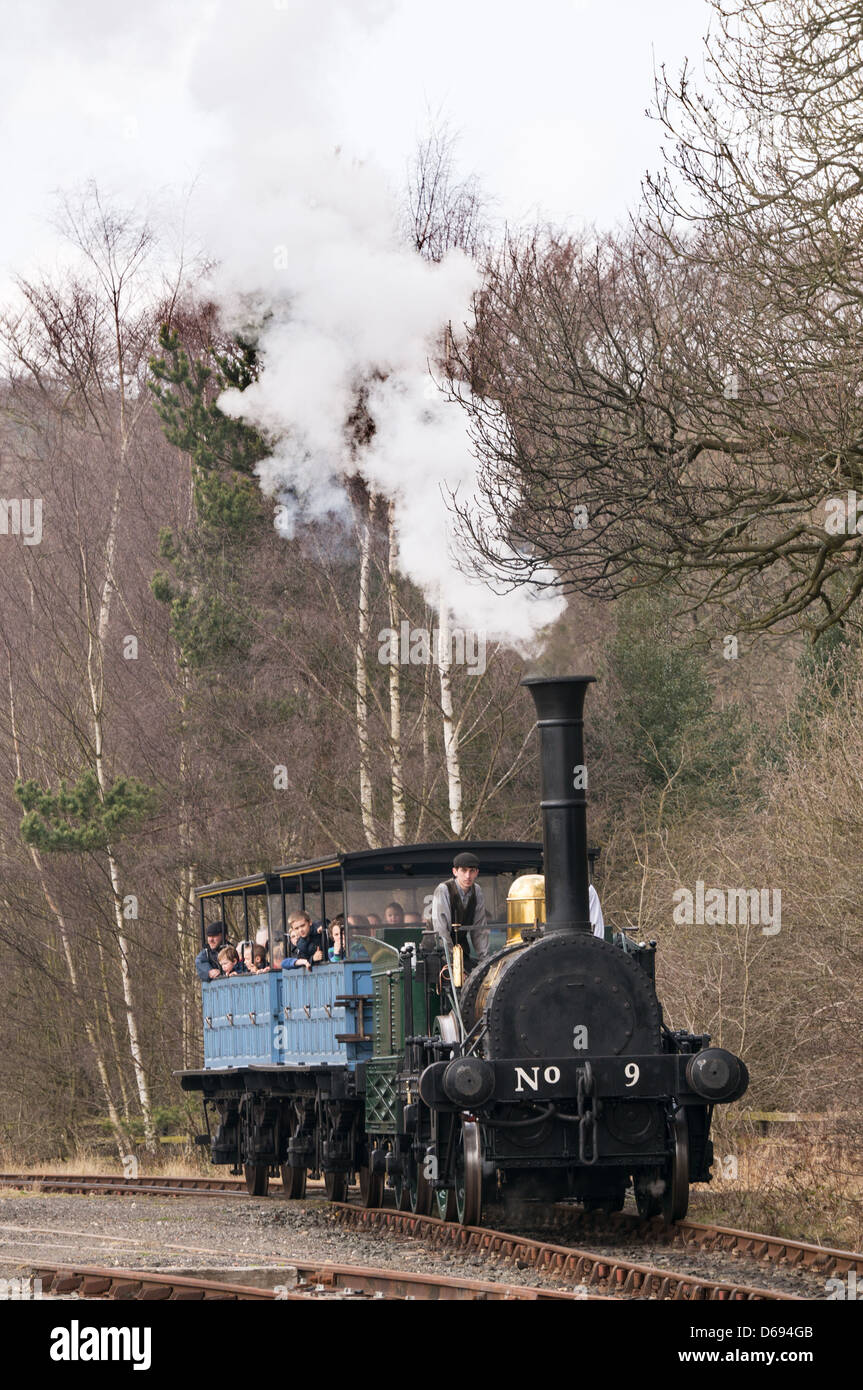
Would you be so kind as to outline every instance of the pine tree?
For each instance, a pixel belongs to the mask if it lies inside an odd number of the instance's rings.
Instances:
[[[243,592],[244,552],[265,519],[265,505],[254,475],[254,465],[270,452],[270,442],[252,426],[224,414],[217,405],[218,394],[227,389],[245,390],[259,376],[260,364],[254,345],[239,339],[221,353],[211,346],[203,357],[190,358],[175,330],[164,324],[158,337],[164,355],[150,360],[150,390],[167,439],[190,458],[197,528],[181,538],[166,528],[160,535],[160,558],[169,566],[154,574],[151,585],[156,600],[170,605],[172,630],[184,665],[201,671],[233,656],[243,660],[249,651],[248,598]]]
[[[679,809],[713,804],[734,805],[751,789],[744,765],[752,732],[738,704],[719,710],[714,707],[714,696],[704,656],[672,629],[672,603],[655,594],[638,595],[620,605],[617,630],[610,649],[610,664],[620,692],[616,713],[618,729],[648,785],[661,790],[670,783]]]
[[[69,852],[78,853],[105,851],[137,826],[155,807],[155,793],[135,777],[117,777],[102,798],[95,773],[87,769],[70,787],[62,780],[56,793],[45,789],[36,781],[15,779],[14,792],[26,813],[21,823],[20,832],[25,843],[45,852]]]

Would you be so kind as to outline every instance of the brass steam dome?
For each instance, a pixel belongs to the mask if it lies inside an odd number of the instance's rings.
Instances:
[[[513,881],[507,897],[507,944],[521,940],[521,926],[538,924],[545,921],[545,904],[544,875],[529,873],[520,876]]]

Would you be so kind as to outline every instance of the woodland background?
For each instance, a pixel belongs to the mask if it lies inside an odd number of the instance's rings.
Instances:
[[[19,1161],[68,1156],[87,1146],[152,1154],[160,1138],[200,1129],[171,1075],[201,1056],[193,885],[332,850],[404,842],[539,835],[538,772],[524,673],[595,671],[587,712],[591,840],[603,847],[596,880],[608,921],[659,941],[659,982],[667,1019],[745,1055],[753,1080],[744,1108],[823,1114],[843,1143],[835,1163],[818,1147],[821,1181],[841,1193],[860,1140],[863,758],[860,535],[825,533],[824,498],[863,488],[861,193],[860,8],[799,0],[772,29],[759,4],[746,6],[757,42],[718,45],[713,93],[660,83],[657,112],[674,137],[667,174],[649,183],[632,227],[609,235],[499,229],[475,181],[456,176],[453,140],[439,129],[420,145],[404,195],[404,239],[431,260],[463,246],[485,269],[466,338],[443,334],[431,372],[471,416],[483,477],[483,509],[452,521],[474,537],[478,568],[493,571],[496,527],[521,542],[507,581],[521,584],[535,563],[553,562],[570,605],[531,661],[494,642],[481,677],[456,664],[383,665],[377,657],[383,628],[438,626],[438,614],[401,575],[390,499],[368,493],[361,450],[374,430],[361,381],[346,430],[345,507],[282,538],[253,470],[269,441],[217,409],[218,393],[267,371],[253,344],[225,336],[196,267],[177,267],[144,220],[85,189],[62,204],[74,267],[24,284],[0,323],[0,494],[44,500],[42,543],[0,534],[0,963],[5,989],[0,1021],[0,1145]],[[782,929],[674,924],[672,894],[695,883],[782,891]],[[482,415],[487,397],[503,405],[505,435]],[[514,518],[502,505],[515,481],[522,501]],[[722,124],[732,109],[744,117],[732,140]]]

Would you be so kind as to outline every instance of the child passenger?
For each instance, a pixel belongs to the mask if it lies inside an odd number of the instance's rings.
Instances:
[[[245,965],[240,960],[237,950],[232,946],[225,946],[219,953],[219,963],[225,977],[250,973]]]
[[[331,923],[330,928],[332,943],[328,950],[328,960],[332,963],[339,963],[345,959],[345,950],[343,917],[340,913]]]
[[[303,967],[307,970],[311,969],[312,962],[305,957],[296,954],[301,935],[300,923],[292,923],[289,932],[289,948],[288,952],[281,961],[281,969],[285,970]],[[274,967],[276,962],[274,957]]]

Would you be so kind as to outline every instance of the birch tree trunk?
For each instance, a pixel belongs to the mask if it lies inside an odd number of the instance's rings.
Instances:
[[[441,585],[439,607],[439,623],[437,645],[437,659],[439,672],[445,756],[450,824],[453,832],[458,838],[463,830],[462,785],[460,766],[459,725],[454,717],[451,668],[452,656],[450,636],[449,616],[444,589]]]
[[[431,660],[425,667],[423,683],[423,695],[421,711],[422,785],[419,801],[420,806],[416,832],[416,842],[421,842],[428,806],[428,800],[432,783],[431,766],[431,738],[430,719],[431,693],[433,677],[433,667]]]
[[[393,844],[404,843],[406,836],[406,809],[403,774],[401,734],[401,672],[399,663],[391,662],[389,666],[389,687]],[[397,583],[398,542],[395,527],[395,506],[391,500],[388,505],[388,609],[390,626],[394,632],[399,632],[399,617]]]
[[[93,1020],[82,1005],[80,985],[68,928],[63,912],[50,891],[41,856],[37,848],[31,844],[28,849],[38,877],[43,897],[57,927],[69,979],[70,987],[86,1038],[94,1059],[119,1157],[123,1159],[131,1150],[131,1141],[115,1104],[107,1068]],[[10,659],[8,677],[11,732],[18,780],[23,780],[23,775],[15,714],[14,694]]]
[[[121,442],[119,464],[105,548],[105,570],[99,593],[98,613],[94,624],[90,604],[86,554],[82,544],[80,551],[88,622],[87,670],[95,769],[102,800],[109,790],[104,751],[104,654],[114,590],[114,567],[120,504],[120,493],[125,455],[125,438]],[[113,897],[113,909],[129,1047],[144,1127],[146,1147],[153,1153],[157,1149],[155,1128],[134,1003],[128,941],[123,913],[123,895],[118,861],[110,842],[105,846]]]
[[[21,364],[28,368],[37,383],[52,381],[51,389],[41,391],[45,403],[54,403],[61,421],[67,411],[98,438],[111,471],[112,494],[104,546],[91,567],[88,563],[88,547],[92,546],[92,516],[76,503],[71,513],[80,564],[81,622],[85,625],[86,689],[94,768],[101,799],[105,800],[111,783],[105,753],[104,681],[106,644],[116,584],[121,498],[130,459],[130,442],[150,403],[145,381],[150,350],[167,302],[176,302],[182,271],[179,266],[175,283],[158,292],[158,302],[137,284],[154,242],[149,226],[105,206],[94,183],[82,197],[63,200],[62,230],[90,266],[80,279],[73,276],[68,291],[57,292],[48,282],[21,287],[29,307],[23,328],[12,331]],[[148,1149],[155,1149],[155,1131],[133,995],[120,868],[113,843],[107,843],[106,854],[113,899],[113,915],[131,1061]]]
[[[373,809],[371,766],[371,749],[369,733],[369,707],[367,653],[370,614],[369,605],[371,562],[371,536],[374,499],[362,497],[356,501],[360,552],[360,566],[357,638],[355,651],[356,663],[356,713],[359,750],[359,776],[362,825],[369,848],[378,848]]]
[[[195,920],[195,900],[194,895],[195,865],[191,862],[191,840],[188,816],[187,793],[188,764],[185,737],[185,720],[181,734],[180,769],[181,798],[179,835],[183,858],[179,886],[175,900],[175,926],[177,942],[181,1055],[184,1069],[192,1066],[195,1037],[194,1012],[197,1001],[196,979],[189,975],[188,962],[187,923]]]

